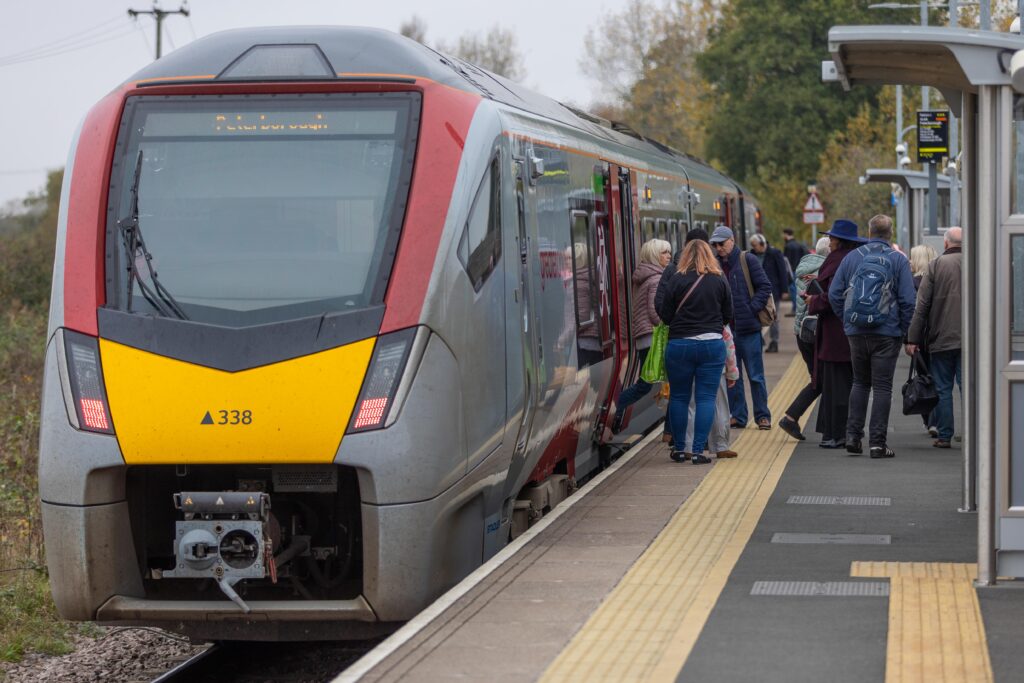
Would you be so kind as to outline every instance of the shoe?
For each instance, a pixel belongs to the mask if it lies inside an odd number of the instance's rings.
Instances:
[[[671,443],[673,439],[673,438],[672,434],[665,432],[662,435],[662,439],[661,439],[663,443]]]
[[[712,462],[710,458],[707,457],[702,454],[694,454],[692,457],[692,463],[696,465],[704,464],[708,464]]]
[[[937,439],[932,443],[933,447],[945,449],[951,448],[951,443],[949,440]]]
[[[795,439],[802,441],[807,438],[802,433],[798,422],[786,416],[785,416],[777,422],[780,429]]]
[[[863,451],[862,444],[861,440],[857,439],[853,440],[848,440],[846,443],[846,449],[849,455],[856,456],[862,455]]]
[[[730,418],[730,429],[745,429],[746,425],[744,424],[740,424],[736,418]]]
[[[759,430],[769,430],[772,428],[771,423],[769,418],[765,417],[766,418],[761,418],[757,421],[757,425]]]
[[[778,353],[778,343],[774,341],[771,341],[765,352],[768,353]]]
[[[874,459],[889,458],[895,457],[894,451],[886,446],[882,447],[870,447],[870,458]]]
[[[939,437],[937,426],[929,426],[927,429],[930,437],[934,439]]]
[[[677,451],[673,449],[670,454],[670,459],[676,462],[684,462],[690,459],[691,455],[687,453],[681,451]]]
[[[726,450],[717,452],[717,458],[722,459],[729,459],[738,457],[738,453],[734,451],[730,450]]]
[[[616,415],[612,422],[610,426],[610,430],[613,435],[618,435],[622,430],[622,418],[620,415]]]
[[[833,439],[824,439],[818,444],[820,448],[829,449],[836,449],[842,447],[842,442],[837,441]]]

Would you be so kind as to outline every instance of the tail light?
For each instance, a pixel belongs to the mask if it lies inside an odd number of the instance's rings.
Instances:
[[[365,379],[347,432],[351,433],[379,429],[385,424],[404,370],[415,336],[416,328],[410,328],[381,336],[377,341],[367,374]]]
[[[89,336],[64,330],[64,344],[68,373],[68,379],[71,396],[80,429],[101,433],[112,434],[113,428],[103,381],[97,340]]]

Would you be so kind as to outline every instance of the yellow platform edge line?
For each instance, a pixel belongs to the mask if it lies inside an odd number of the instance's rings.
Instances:
[[[762,431],[744,430],[734,445],[741,457],[733,461],[719,461],[682,505],[659,534],[541,677],[540,681],[597,680],[674,681],[693,648],[734,567],[753,532],[797,444],[780,430]],[[807,382],[806,365],[796,356],[770,395],[769,407],[773,414],[780,414]],[[666,571],[677,580],[664,581]]]
[[[973,583],[977,573],[976,563],[855,561],[851,563],[851,577],[890,578],[886,664],[886,683],[960,683],[989,682],[994,680],[980,605]]]

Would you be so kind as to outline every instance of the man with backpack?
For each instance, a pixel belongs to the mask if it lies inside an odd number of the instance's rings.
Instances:
[[[916,295],[908,259],[891,247],[892,221],[885,215],[877,215],[869,220],[869,242],[851,253],[842,261],[829,289],[829,301],[834,312],[844,322],[844,330],[850,342],[853,377],[848,416],[846,447],[849,455],[860,455],[864,450],[862,445],[869,395],[873,393],[869,435],[870,458],[892,458],[895,454],[886,444],[894,371],[903,340],[910,326],[915,309]]]

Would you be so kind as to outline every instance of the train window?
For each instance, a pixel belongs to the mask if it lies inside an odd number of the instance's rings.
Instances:
[[[496,154],[481,182],[472,206],[459,243],[458,255],[473,285],[475,291],[479,291],[485,281],[494,270],[501,254],[500,177],[500,158]]]
[[[112,208],[108,214],[107,273],[121,273],[109,284],[107,304],[122,311],[238,327],[360,310],[383,303],[406,210],[421,97],[415,93],[302,95],[300,96],[131,97],[123,113],[110,192]],[[133,249],[121,220],[136,218],[146,247]],[[158,278],[149,271],[144,251],[151,255]],[[137,210],[131,199],[137,190]]]
[[[668,222],[669,232],[668,240],[672,246],[673,254],[677,250],[679,241],[679,232],[678,228],[679,224],[677,220],[671,220]]]
[[[657,219],[656,224],[656,238],[663,240],[668,241],[668,222],[664,219]]]
[[[593,246],[591,242],[589,231],[589,218],[587,212],[573,211],[571,215],[571,233],[573,248],[573,258],[577,328],[581,331],[594,325],[596,316],[592,303],[597,301],[597,284],[594,270]]]
[[[641,228],[641,245],[652,239],[654,239],[656,235],[655,228],[655,223],[653,218],[643,218]]]

